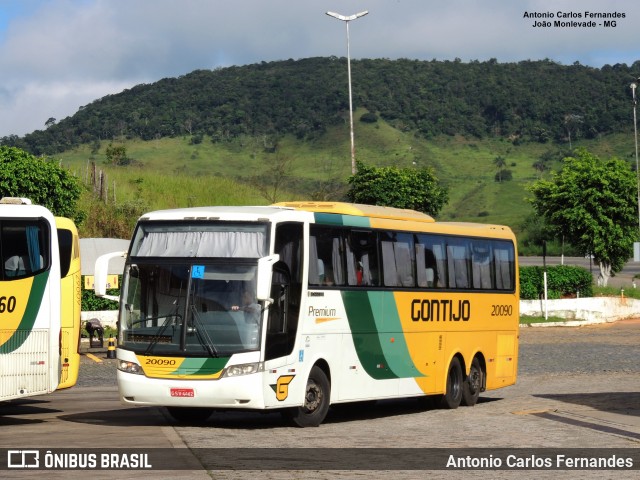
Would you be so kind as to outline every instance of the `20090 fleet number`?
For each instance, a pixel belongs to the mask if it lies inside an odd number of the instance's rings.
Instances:
[[[176,360],[165,359],[150,358],[146,359],[146,364],[149,365],[157,365],[168,366],[172,366],[176,364]]]
[[[492,311],[491,316],[511,316],[513,313],[513,306],[511,305],[492,305]]]

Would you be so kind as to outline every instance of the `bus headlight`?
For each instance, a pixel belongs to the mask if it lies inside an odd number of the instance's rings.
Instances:
[[[225,369],[221,377],[231,377],[251,374],[263,371],[263,365],[261,362],[252,363],[229,366]]]
[[[127,373],[143,375],[144,373],[141,367],[138,363],[128,361],[120,360],[117,364],[117,369],[123,372]]]

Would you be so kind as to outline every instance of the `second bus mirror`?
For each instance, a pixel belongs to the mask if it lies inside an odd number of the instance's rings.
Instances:
[[[273,266],[279,259],[279,254],[275,254],[258,259],[258,264],[256,284],[256,289],[257,299],[261,301],[265,301],[270,299],[271,288],[272,270]]]
[[[106,294],[107,284],[107,278],[109,261],[113,258],[118,257],[125,257],[128,252],[113,252],[104,254],[97,258],[94,269],[94,289],[95,295],[101,297],[116,301],[118,301],[119,297]]]

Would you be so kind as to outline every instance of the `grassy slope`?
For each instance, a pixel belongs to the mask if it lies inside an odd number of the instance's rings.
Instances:
[[[523,218],[531,212],[525,187],[539,177],[531,165],[547,150],[558,150],[559,146],[536,144],[514,145],[506,140],[498,139],[479,140],[456,137],[444,137],[428,140],[417,138],[410,132],[402,132],[380,121],[374,125],[355,122],[356,158],[380,166],[412,167],[432,166],[439,179],[449,186],[450,200],[438,219],[506,224],[517,230]],[[86,179],[89,158],[107,173],[111,201],[115,182],[117,204],[136,202],[146,209],[171,208],[196,205],[267,204],[267,200],[246,183],[247,178],[265,171],[275,154],[265,154],[261,138],[245,137],[228,143],[214,144],[206,137],[201,144],[191,145],[188,137],[167,138],[146,142],[135,140],[122,142],[126,147],[128,155],[141,165],[117,168],[106,166],[104,152],[107,145],[105,141],[97,155],[91,155],[88,145],[59,155],[65,165]],[[344,126],[334,128],[313,141],[299,141],[291,137],[280,139],[278,153],[292,159],[291,176],[296,179],[277,199],[309,198],[309,186],[315,182],[337,179],[345,183],[351,168],[348,126],[346,121]],[[615,155],[627,159],[633,158],[633,139],[627,135],[616,135],[595,140],[575,142],[573,146],[583,146],[604,158]],[[494,181],[496,170],[492,160],[502,154],[513,174],[513,180],[500,183]]]

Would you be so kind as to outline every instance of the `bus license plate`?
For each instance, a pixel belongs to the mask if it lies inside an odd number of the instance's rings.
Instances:
[[[171,397],[194,397],[195,395],[194,390],[191,388],[172,388],[171,387],[170,392]]]

